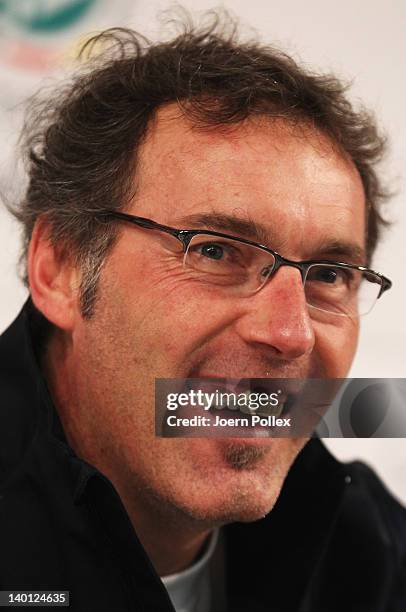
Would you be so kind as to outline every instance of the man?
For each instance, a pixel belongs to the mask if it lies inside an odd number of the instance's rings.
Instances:
[[[0,585],[3,590],[70,591],[70,606],[76,610],[174,610],[187,610],[274,611],[403,610],[406,603],[405,570],[406,513],[363,464],[340,465],[318,441],[300,438],[260,439],[169,439],[154,437],[154,383],[156,378],[345,378],[356,350],[360,312],[347,288],[369,282],[374,300],[391,285],[387,278],[358,269],[369,265],[383,221],[378,210],[383,191],[374,168],[384,146],[369,115],[356,112],[345,98],[343,86],[332,77],[308,74],[282,53],[253,43],[244,44],[213,29],[186,32],[171,42],[144,47],[132,31],[108,32],[93,41],[97,46],[113,42],[95,64],[36,116],[28,138],[30,183],[17,215],[24,224],[30,301],[0,341],[1,377],[1,528]],[[240,256],[244,282],[229,281],[211,267]],[[260,249],[270,260],[257,271],[248,263]]]

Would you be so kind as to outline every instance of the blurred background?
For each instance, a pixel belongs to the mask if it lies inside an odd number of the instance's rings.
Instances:
[[[362,322],[360,345],[350,376],[357,377],[402,378],[406,376],[405,272],[406,260],[406,209],[405,204],[406,124],[404,117],[404,59],[406,55],[406,3],[402,0],[359,0],[339,3],[328,0],[283,0],[227,0],[220,2],[205,0],[183,0],[182,5],[198,20],[207,9],[223,7],[239,19],[243,37],[256,37],[282,48],[306,65],[335,73],[352,83],[350,94],[355,103],[362,102],[374,111],[389,138],[390,152],[381,170],[387,182],[396,193],[385,214],[393,223],[377,252],[372,266],[393,279],[394,287]],[[77,51],[90,34],[111,26],[130,26],[154,40],[171,37],[166,11],[176,5],[166,0],[27,0],[0,0],[0,193],[11,203],[16,201],[24,190],[25,178],[19,158],[18,139],[27,99],[41,87],[53,85],[75,67]],[[328,447],[341,459],[361,458],[372,465],[395,495],[406,503],[406,441],[402,439],[327,440]],[[26,298],[26,292],[18,278],[17,265],[20,243],[19,228],[0,204],[0,333],[12,321]]]

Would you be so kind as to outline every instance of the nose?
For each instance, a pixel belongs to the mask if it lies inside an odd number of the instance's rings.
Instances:
[[[237,331],[244,341],[250,344],[261,345],[273,350],[274,354],[281,359],[292,360],[309,354],[313,349],[315,341],[314,329],[309,313],[299,269],[284,266],[277,271],[260,291],[246,299],[245,310],[236,323]]]

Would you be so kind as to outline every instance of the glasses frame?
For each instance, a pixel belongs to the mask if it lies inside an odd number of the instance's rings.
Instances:
[[[269,247],[253,241],[239,237],[211,230],[195,229],[180,229],[158,223],[150,219],[121,212],[111,210],[101,213],[98,216],[106,218],[113,218],[117,220],[127,222],[146,229],[157,230],[171,235],[181,242],[185,254],[193,237],[200,235],[207,235],[235,240],[243,244],[250,245],[258,248],[272,255],[275,260],[275,264],[264,286],[273,275],[283,266],[293,267],[299,270],[301,275],[303,286],[309,270],[314,265],[320,264],[343,268],[356,270],[370,274],[376,277],[380,285],[380,289],[377,300],[388,290],[392,287],[392,281],[382,274],[367,267],[342,262],[338,262],[330,260],[311,260],[295,261],[287,259]]]

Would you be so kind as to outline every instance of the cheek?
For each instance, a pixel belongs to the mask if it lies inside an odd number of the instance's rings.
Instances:
[[[233,305],[225,296],[219,296],[217,292],[193,278],[168,259],[165,266],[149,265],[148,274],[140,275],[134,281],[134,274],[129,276],[121,274],[121,278],[113,277],[108,289],[104,294],[106,301],[110,302],[116,311],[114,319],[122,322],[122,333],[131,338],[134,345],[143,347],[143,357],[155,366],[166,363],[172,372],[176,369],[182,370],[185,363],[189,362],[195,350],[199,348],[231,324],[235,317]]]
[[[359,326],[358,322],[342,318],[329,325],[315,322],[314,327],[316,338],[316,342],[315,349],[319,363],[321,363],[323,371],[323,375],[328,378],[342,378],[346,377],[351,366],[355,353],[357,345],[359,332]]]
[[[151,342],[158,341],[160,350],[164,349],[167,358],[179,361],[192,359],[194,353],[224,331],[234,320],[234,310],[228,300],[220,297],[216,294],[210,295],[200,287],[196,286],[192,283],[177,285],[176,290],[167,292],[164,299],[151,305],[147,321],[151,322],[149,329]]]

